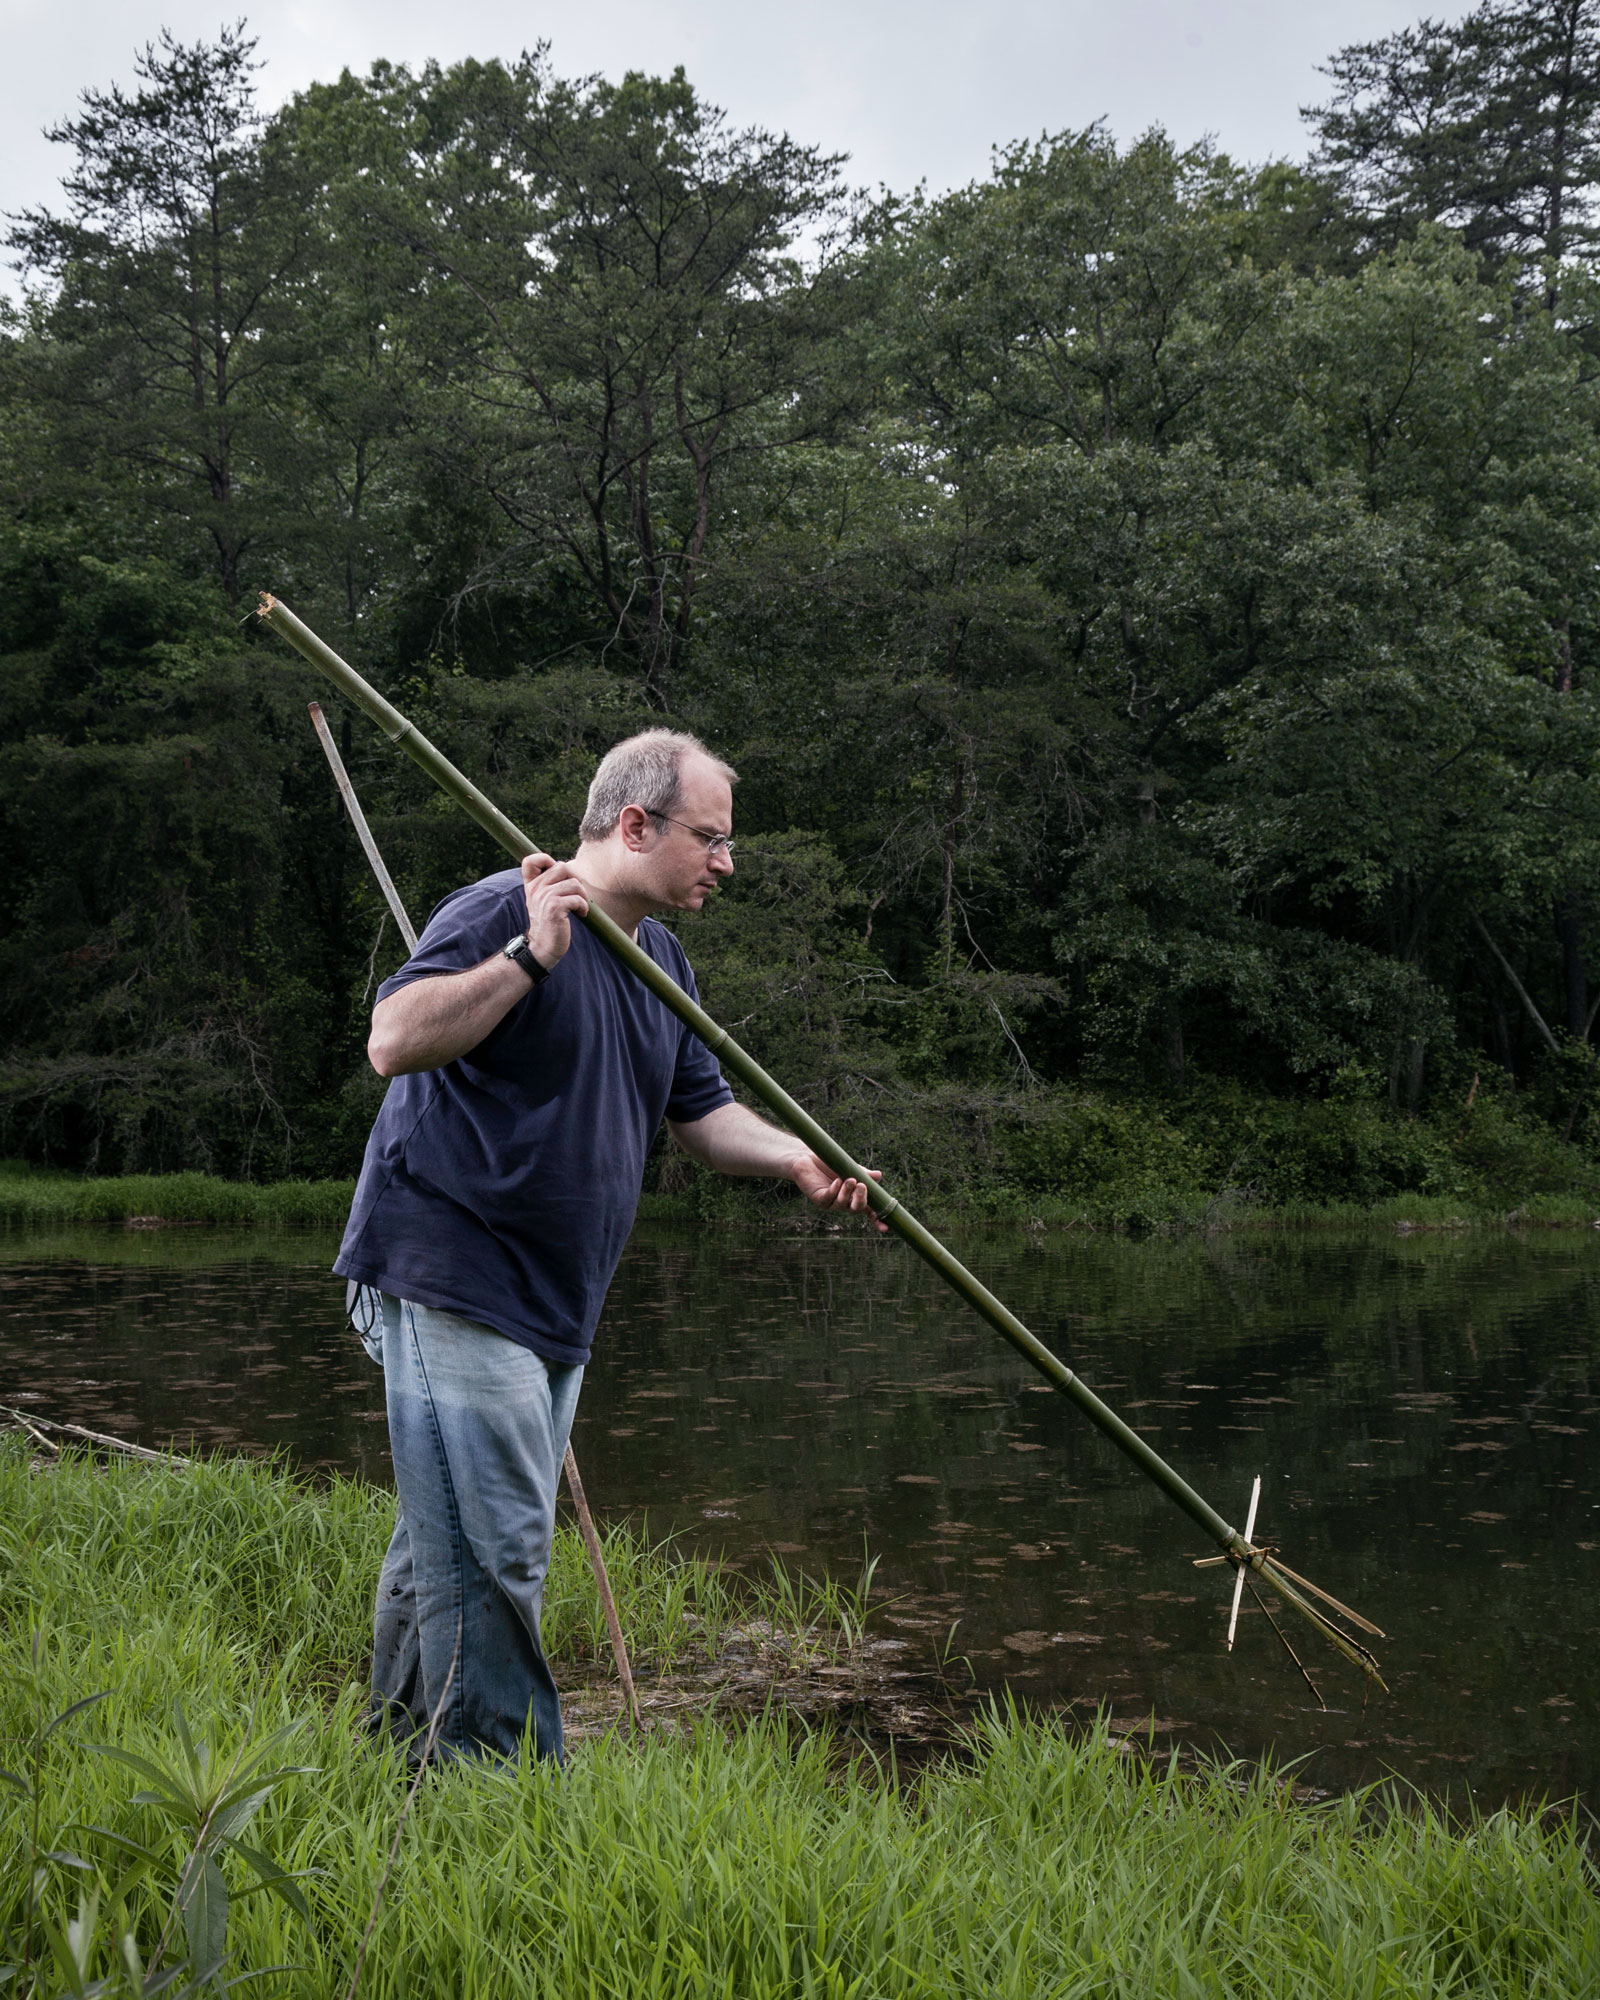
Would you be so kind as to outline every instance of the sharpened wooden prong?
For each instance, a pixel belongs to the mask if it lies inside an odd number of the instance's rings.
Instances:
[[[1236,1581],[1227,1639],[1227,1650],[1232,1652],[1246,1575],[1246,1566],[1241,1562],[1236,1573]],[[1252,1540],[1262,1483],[1261,1476],[1256,1475],[1248,1508],[1244,1539],[1247,1544]]]

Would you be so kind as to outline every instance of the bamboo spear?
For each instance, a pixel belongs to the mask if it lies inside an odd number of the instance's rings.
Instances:
[[[838,1175],[864,1183],[872,1209],[1051,1384],[1061,1392],[1224,1551],[1220,1560],[1254,1572],[1367,1677],[1384,1687],[1377,1661],[1369,1649],[1318,1605],[1373,1636],[1383,1637],[1378,1628],[1278,1562],[1272,1550],[1255,1544],[1233,1527],[928,1231],[879,1181],[875,1181],[781,1086],[607,915],[592,904],[581,921],[731,1071]],[[287,608],[266,592],[261,594],[257,616],[321,671],[516,861],[540,849],[394,707]]]
[[[570,1442],[564,1455],[564,1471],[594,1575],[618,1673],[632,1725],[636,1731],[641,1727],[641,1716],[631,1666],[599,1538]],[[419,938],[378,849],[320,704],[309,703],[309,714],[357,837],[394,917],[408,952],[414,952]]]

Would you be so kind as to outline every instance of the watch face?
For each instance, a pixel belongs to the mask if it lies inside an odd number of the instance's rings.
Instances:
[[[547,975],[546,970],[534,956],[524,935],[513,938],[503,949],[502,955],[516,963],[535,984],[541,983]]]

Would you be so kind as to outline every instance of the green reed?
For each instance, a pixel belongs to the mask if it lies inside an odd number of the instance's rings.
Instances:
[[[1584,1996],[1600,1986],[1600,1908],[1576,1820],[1501,1813],[1453,1826],[1424,1803],[1370,1795],[1302,1807],[1267,1770],[1211,1767],[1197,1774],[1007,1711],[986,1722],[971,1750],[898,1787],[841,1766],[836,1746],[780,1717],[746,1728],[707,1718],[685,1736],[607,1737],[578,1744],[564,1771],[448,1767],[423,1784],[404,1829],[360,1980],[362,1994],[772,2000],[786,1996],[1354,1995]],[[405,1769],[359,1734],[371,1590],[392,1517],[389,1498],[341,1480],[311,1488],[271,1464],[208,1461],[187,1472],[76,1459],[39,1471],[18,1439],[0,1442],[0,1761],[11,1765],[43,1714],[104,1689],[109,1697],[46,1744],[39,1775],[46,1829],[111,1877],[117,1864],[94,1828],[138,1839],[153,1808],[129,1804],[134,1780],[87,1740],[171,1761],[175,1703],[227,1742],[280,1740],[275,1756],[316,1775],[284,1778],[261,1808],[249,1839],[300,1883],[310,1924],[268,1895],[241,1900],[248,1873],[232,1861],[228,1972],[291,1965],[258,1990],[342,1996],[402,1812]],[[756,1586],[614,1531],[607,1556],[638,1656],[656,1666],[709,1646],[733,1623],[821,1615],[827,1586]],[[551,1576],[547,1635],[560,1678],[604,1658],[603,1630],[576,1536],[562,1535]],[[25,1800],[0,1809],[0,1941],[14,1936],[22,1915]],[[130,1891],[127,1920],[149,1947],[170,1917],[170,1895]],[[39,1895],[46,1914],[64,1922],[81,1892],[77,1874],[47,1866]],[[835,1595],[854,1619],[863,1608],[859,1588]]]

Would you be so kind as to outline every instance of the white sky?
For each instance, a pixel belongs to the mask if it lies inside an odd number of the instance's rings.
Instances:
[[[793,0],[781,7],[750,0],[597,0],[558,7],[541,0],[258,0],[246,10],[267,65],[257,80],[269,107],[308,83],[383,57],[408,63],[510,54],[547,37],[560,74],[684,68],[703,96],[726,107],[737,124],[761,124],[852,156],[851,181],[905,190],[924,178],[935,192],[985,173],[992,144],[1085,125],[1102,116],[1123,140],[1159,123],[1183,144],[1209,133],[1237,159],[1256,161],[1306,150],[1296,108],[1325,94],[1314,65],[1339,45],[1388,33],[1425,13],[1454,19],[1464,7],[1425,0]],[[210,35],[239,8],[209,0],[0,0],[0,211],[53,202],[61,160],[40,129],[71,113],[84,86],[131,81],[133,52],[166,24],[187,41]]]

